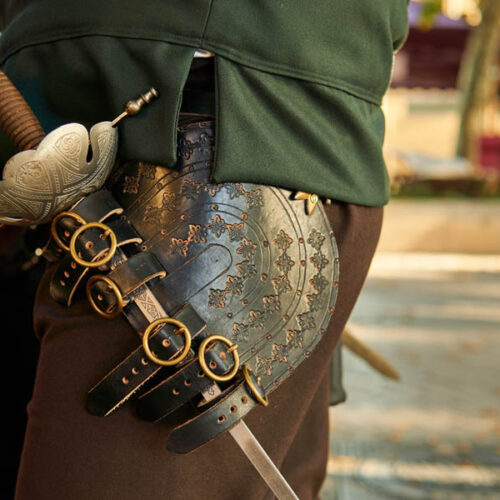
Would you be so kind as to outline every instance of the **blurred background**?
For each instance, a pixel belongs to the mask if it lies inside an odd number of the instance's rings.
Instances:
[[[330,409],[331,433],[331,454],[323,499],[500,499],[500,107],[500,0],[444,0],[410,2],[411,29],[407,42],[395,58],[393,80],[384,105],[387,122],[385,153],[390,175],[393,198],[386,209],[383,233],[369,276],[348,326],[350,332],[385,358],[400,374],[399,382],[384,377],[343,346],[345,403]]]

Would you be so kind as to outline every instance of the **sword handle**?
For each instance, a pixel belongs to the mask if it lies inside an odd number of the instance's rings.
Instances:
[[[45,133],[38,120],[26,101],[7,76],[0,69],[0,127],[14,144],[18,150],[22,151],[36,148],[45,136]]]

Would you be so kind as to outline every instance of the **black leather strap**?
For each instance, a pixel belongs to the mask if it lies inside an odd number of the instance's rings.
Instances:
[[[213,439],[233,426],[258,404],[246,382],[242,380],[236,385],[231,387],[219,398],[200,407],[201,414],[174,429],[170,435],[166,446],[168,450],[178,453],[187,453]],[[257,380],[251,375],[253,381],[258,390]]]
[[[138,403],[137,410],[140,417],[149,421],[158,421],[210,388],[213,384],[213,380],[206,376],[196,358],[169,377],[140,397]],[[227,345],[220,343],[215,343],[214,347],[206,351],[205,356],[208,365],[217,375],[221,375],[229,371],[233,366],[233,359],[231,354],[227,353]]]
[[[162,278],[166,276],[165,270],[154,254],[147,252],[139,252],[120,264],[107,275],[118,287],[125,302],[128,296],[141,286],[156,278]],[[105,282],[97,282],[92,288],[91,293],[94,300],[101,310],[108,311],[112,311],[117,307],[116,296]]]
[[[70,306],[75,292],[85,275],[88,274],[89,268],[80,265],[75,262],[69,252],[61,261],[53,276],[50,286],[50,292],[52,297],[58,302],[64,305]],[[76,243],[76,250],[85,261],[91,262],[103,256],[109,249],[109,240],[100,238],[103,233],[101,229],[89,229],[81,234]],[[126,220],[120,219],[116,219],[108,224],[109,228],[115,233],[117,240],[117,247],[122,247],[126,245],[133,244],[138,245],[143,241],[131,225]]]
[[[69,211],[80,216],[87,222],[93,221],[104,222],[112,216],[123,213],[123,209],[112,195],[110,191],[103,189],[87,196],[79,203]],[[62,217],[57,224],[56,228],[58,236],[67,247],[73,234],[80,225],[73,217]],[[49,262],[53,262],[59,259],[65,255],[65,251],[57,245],[53,238],[51,238],[44,249],[44,256]]]
[[[94,415],[105,416],[112,413],[142,387],[144,383],[159,371],[163,367],[152,362],[147,356],[141,345],[110,372],[88,393],[86,406],[88,411]],[[173,325],[168,324],[150,336],[149,343],[150,349],[161,359],[170,359],[179,354],[184,347],[184,336],[173,333],[179,328]],[[179,311],[174,317],[185,324],[190,331],[192,338],[196,338],[205,328],[205,323],[188,303],[184,308]]]

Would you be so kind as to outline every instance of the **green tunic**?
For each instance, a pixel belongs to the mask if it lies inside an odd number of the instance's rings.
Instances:
[[[33,107],[46,131],[73,120],[89,125],[116,117],[129,99],[155,85],[162,97],[137,117],[123,121],[120,127],[120,155],[126,159],[139,159],[171,167],[176,163],[176,126],[185,83],[196,48],[215,52],[217,138],[214,180],[255,182],[314,192],[337,200],[375,206],[386,204],[389,192],[382,152],[384,117],[379,105],[389,83],[394,51],[402,44],[407,32],[407,0],[5,0],[0,8],[4,25],[0,43],[0,64]]]

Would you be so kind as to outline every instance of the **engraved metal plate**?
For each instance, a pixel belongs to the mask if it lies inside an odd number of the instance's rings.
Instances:
[[[334,235],[321,205],[311,216],[306,214],[304,201],[294,200],[291,191],[268,186],[245,183],[214,184],[210,182],[213,139],[210,126],[201,130],[193,126],[193,133],[187,132],[179,149],[181,170],[171,170],[143,163],[125,164],[113,187],[114,196],[125,208],[128,218],[144,239],[143,251],[152,251],[164,266],[169,276],[167,290],[162,279],[151,285],[151,290],[164,309],[171,314],[188,301],[205,321],[213,334],[220,334],[237,343],[241,361],[261,377],[267,393],[276,387],[312,352],[325,330],[333,312],[338,289],[339,259]]]

